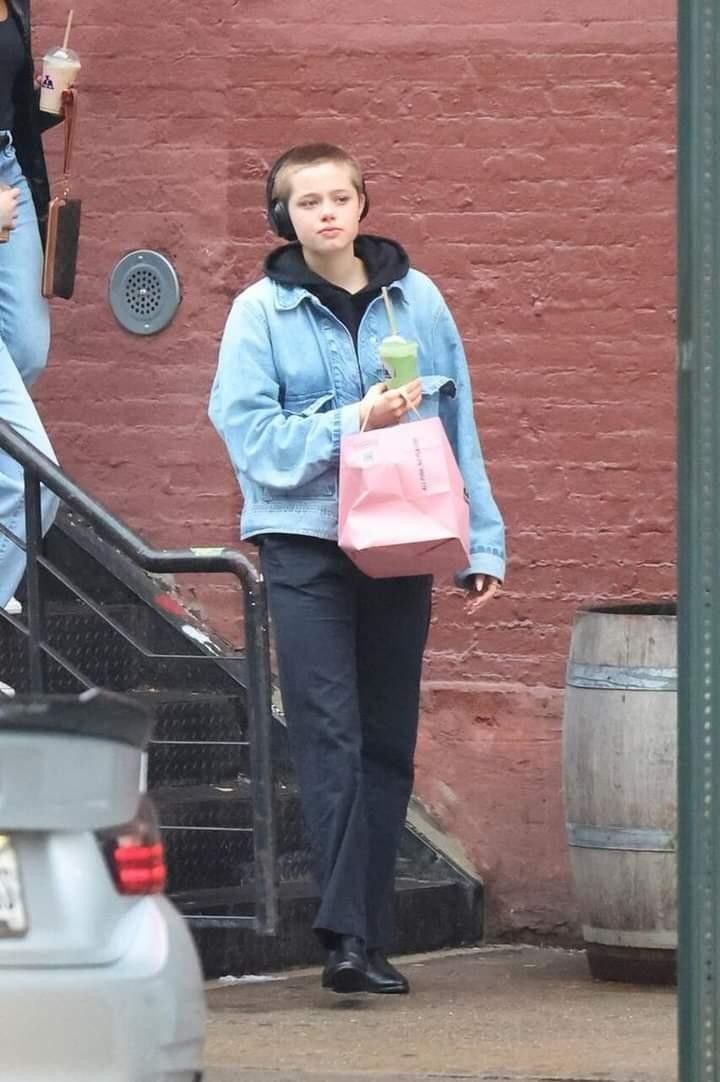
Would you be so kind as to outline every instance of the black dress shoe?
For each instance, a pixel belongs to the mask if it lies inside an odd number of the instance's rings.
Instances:
[[[367,990],[367,958],[364,941],[355,936],[339,936],[337,945],[331,950],[322,975],[322,987],[331,989],[337,993],[357,993]]]
[[[397,970],[386,958],[380,950],[369,950],[367,954],[367,991],[372,993],[385,994],[407,994],[409,990],[409,983],[406,977]]]

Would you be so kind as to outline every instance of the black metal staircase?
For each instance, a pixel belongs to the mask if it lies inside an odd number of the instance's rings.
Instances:
[[[158,807],[168,855],[170,895],[191,924],[207,975],[237,974],[320,961],[321,952],[310,928],[318,900],[288,751],[280,701],[270,685],[262,581],[245,557],[228,551],[188,550],[182,554],[152,551],[0,421],[0,447],[11,451],[34,477],[51,483],[66,502],[54,526],[29,560],[36,560],[41,611],[33,621],[0,612],[0,678],[20,690],[35,690],[41,673],[47,690],[78,691],[95,684],[137,696],[152,708],[157,720],[148,755],[148,786]],[[409,828],[403,840],[396,886],[397,954],[476,942],[482,934],[482,884],[462,873]],[[173,574],[230,568],[245,589],[247,649],[240,654],[186,611],[175,592]],[[32,622],[42,633],[41,641],[28,630]],[[33,651],[43,653],[43,666],[33,661]]]

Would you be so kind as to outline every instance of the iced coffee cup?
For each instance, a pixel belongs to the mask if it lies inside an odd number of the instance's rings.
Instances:
[[[40,95],[40,109],[45,112],[61,116],[63,110],[62,94],[72,87],[76,80],[81,67],[78,54],[68,47],[60,46],[48,52],[43,60]]]
[[[379,346],[379,354],[385,368],[390,374],[391,378],[387,381],[389,389],[396,389],[412,381],[417,378],[417,358],[418,346],[416,342],[395,334],[388,336],[382,340]]]

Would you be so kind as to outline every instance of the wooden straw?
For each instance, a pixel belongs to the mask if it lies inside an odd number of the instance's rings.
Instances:
[[[392,336],[397,336],[397,331],[393,311],[388,292],[387,287],[382,287],[381,291],[385,305],[391,330]]]
[[[70,9],[68,16],[62,48],[66,50],[68,46],[69,38],[73,17],[73,9]]]

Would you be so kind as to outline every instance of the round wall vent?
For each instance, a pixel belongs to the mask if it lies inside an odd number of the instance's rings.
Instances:
[[[173,319],[181,300],[180,284],[176,271],[168,259],[160,253],[152,250],[137,250],[126,255],[117,263],[111,274],[109,289],[109,298],[111,309],[121,326],[132,333],[142,335],[152,335],[164,329]]]

